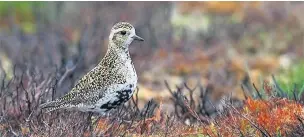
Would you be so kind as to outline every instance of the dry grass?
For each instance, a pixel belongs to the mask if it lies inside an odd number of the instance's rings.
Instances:
[[[190,89],[186,84],[179,86],[174,90],[167,85],[167,87],[172,96],[172,100],[175,105],[175,112],[170,114],[166,113],[161,104],[156,103],[154,100],[149,101],[144,108],[138,108],[138,102],[137,91],[132,99],[126,104],[117,109],[112,111],[107,116],[101,116],[95,113],[91,119],[87,113],[72,111],[61,110],[50,113],[43,113],[38,109],[38,105],[47,100],[53,98],[56,93],[56,88],[63,85],[58,84],[66,75],[64,74],[60,77],[55,77],[56,72],[50,74],[46,76],[41,73],[35,73],[27,69],[23,71],[16,66],[14,70],[14,74],[13,78],[8,80],[2,79],[1,90],[1,107],[0,132],[1,136],[190,136],[194,135],[223,136],[283,136],[302,135],[304,115],[303,106],[300,102],[272,96],[265,100],[248,97],[246,101],[242,103],[241,107],[228,98],[222,100],[221,109],[215,108],[216,112],[212,115],[208,114],[204,107],[206,98],[204,95],[209,90],[201,85],[197,85],[201,92],[201,98],[200,102],[196,102],[193,98],[193,93],[194,89]],[[262,88],[267,91],[272,91],[269,85]],[[185,96],[185,92],[190,92],[190,96]]]

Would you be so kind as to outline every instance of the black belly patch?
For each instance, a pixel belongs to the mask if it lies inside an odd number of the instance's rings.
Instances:
[[[112,99],[116,99],[114,101],[110,101],[102,105],[101,105],[100,109],[105,109],[107,111],[111,109],[115,108],[128,101],[131,96],[132,92],[132,90],[131,89],[127,90],[117,91],[118,94],[117,94],[115,98]]]

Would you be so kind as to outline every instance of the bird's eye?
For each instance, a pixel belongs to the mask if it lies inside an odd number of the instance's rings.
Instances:
[[[121,33],[120,31],[121,35],[125,35],[126,33],[126,31],[121,31]]]

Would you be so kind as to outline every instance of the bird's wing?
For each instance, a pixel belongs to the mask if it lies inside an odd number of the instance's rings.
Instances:
[[[79,104],[79,103],[83,103],[89,105],[91,104],[89,103],[93,103],[103,96],[105,90],[106,90],[104,82],[107,78],[108,76],[100,66],[97,66],[85,75],[79,80],[71,91],[65,95],[53,101],[51,101],[41,105],[40,108],[49,110],[49,112],[58,109],[68,107],[72,107]]]
[[[71,91],[65,95],[53,101],[48,102],[41,105],[40,108],[43,109],[47,109],[47,113],[48,112],[58,109],[68,107],[72,107],[79,104],[80,103],[87,102],[89,105],[91,101],[93,104],[95,100],[96,102],[100,96],[102,96],[104,89],[101,83],[102,83],[102,77],[103,77],[101,72],[98,72],[99,69],[94,68],[79,80]],[[96,85],[99,84],[101,85]]]
[[[61,108],[65,108],[74,107],[81,103],[82,103],[85,105],[92,105],[99,99],[101,95],[98,93],[104,93],[99,91],[82,92],[78,91],[73,91],[75,92],[70,92],[63,96],[53,101],[51,101],[41,105],[40,108],[42,109],[46,109],[46,112],[50,112]]]
[[[104,87],[105,87],[104,80],[105,82],[105,78],[106,80],[108,76],[109,75],[105,74],[104,68],[103,70],[101,66],[97,66],[85,75],[76,83],[74,87],[70,92],[78,92],[82,91],[87,92],[93,91],[100,90]]]

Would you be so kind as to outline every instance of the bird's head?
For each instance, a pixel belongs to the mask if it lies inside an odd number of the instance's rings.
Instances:
[[[117,48],[129,49],[128,48],[128,47],[131,43],[133,40],[144,41],[144,39],[136,35],[135,30],[135,29],[130,23],[124,22],[121,22],[117,23],[112,27],[111,32],[109,38],[110,43],[111,43],[115,44],[111,46],[117,46]]]

